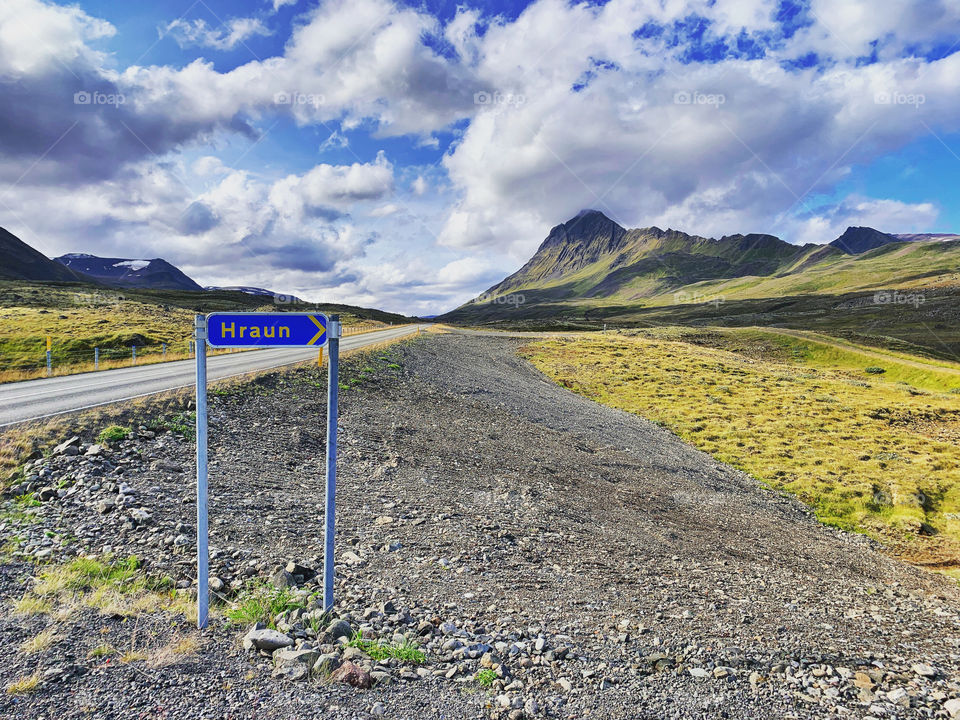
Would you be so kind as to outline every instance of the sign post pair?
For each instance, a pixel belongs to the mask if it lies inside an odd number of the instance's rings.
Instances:
[[[198,628],[206,628],[209,615],[209,566],[207,488],[208,471],[207,458],[207,389],[206,348],[301,348],[328,349],[327,439],[326,446],[326,502],[325,507],[323,608],[328,611],[333,604],[336,471],[339,352],[341,329],[338,315],[327,316],[315,313],[216,313],[195,316],[196,362],[197,544],[197,576]]]

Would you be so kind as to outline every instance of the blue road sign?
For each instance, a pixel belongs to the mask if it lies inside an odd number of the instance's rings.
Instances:
[[[327,342],[327,316],[319,313],[293,313],[289,312],[273,313],[222,313],[216,312],[206,316],[208,346],[216,348],[254,347],[323,347]]]

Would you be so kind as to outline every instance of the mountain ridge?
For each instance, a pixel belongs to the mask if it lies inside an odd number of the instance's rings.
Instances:
[[[72,270],[80,272],[105,284],[121,287],[134,287],[146,289],[179,290],[201,291],[203,288],[174,265],[161,258],[144,259],[103,257],[84,253],[70,253],[54,258],[55,261]]]
[[[954,256],[960,257],[960,242],[945,234],[934,241],[925,236],[903,237],[866,227],[851,226],[831,243],[795,245],[766,233],[731,234],[714,239],[656,226],[626,229],[597,210],[584,210],[566,222],[554,226],[527,263],[475,299],[439,317],[453,321],[474,316],[489,318],[510,313],[514,316],[548,313],[550,305],[592,304],[655,305],[670,304],[674,293],[687,298],[713,293],[748,298],[836,291],[840,293],[863,287],[884,287],[891,282],[919,282],[925,275],[949,273]],[[929,253],[935,262],[928,272],[893,262],[891,252]],[[523,296],[523,302],[497,302],[498,298],[513,293]],[[912,259],[920,266],[920,256]]]

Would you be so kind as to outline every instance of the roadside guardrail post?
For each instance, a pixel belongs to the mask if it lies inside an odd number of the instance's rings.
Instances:
[[[166,343],[162,343],[162,356],[163,360],[166,360],[167,349],[167,345]]]
[[[132,345],[132,365],[136,365],[136,345]]]
[[[46,338],[46,352],[45,356],[46,362],[46,375],[49,377],[52,373],[52,346],[51,337],[48,335]]]
[[[94,369],[97,370],[99,369],[99,347],[95,347],[94,350]]]
[[[197,625],[201,630],[208,625],[209,604],[209,579],[207,492],[207,403],[206,372],[206,317],[198,314],[195,318],[196,375],[196,440],[197,486]]]

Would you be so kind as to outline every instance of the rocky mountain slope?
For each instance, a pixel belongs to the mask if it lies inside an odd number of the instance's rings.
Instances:
[[[91,278],[48,258],[5,229],[0,227],[0,279],[37,281],[42,282],[94,282]]]
[[[188,290],[199,291],[203,288],[172,264],[160,258],[150,259],[107,258],[83,253],[70,253],[54,259],[66,267],[81,273],[105,284],[117,287],[133,287],[147,289],[170,290]]]
[[[858,255],[894,242],[905,242],[900,236],[884,233],[869,227],[848,227],[843,234],[829,244],[845,253],[852,255]]]

